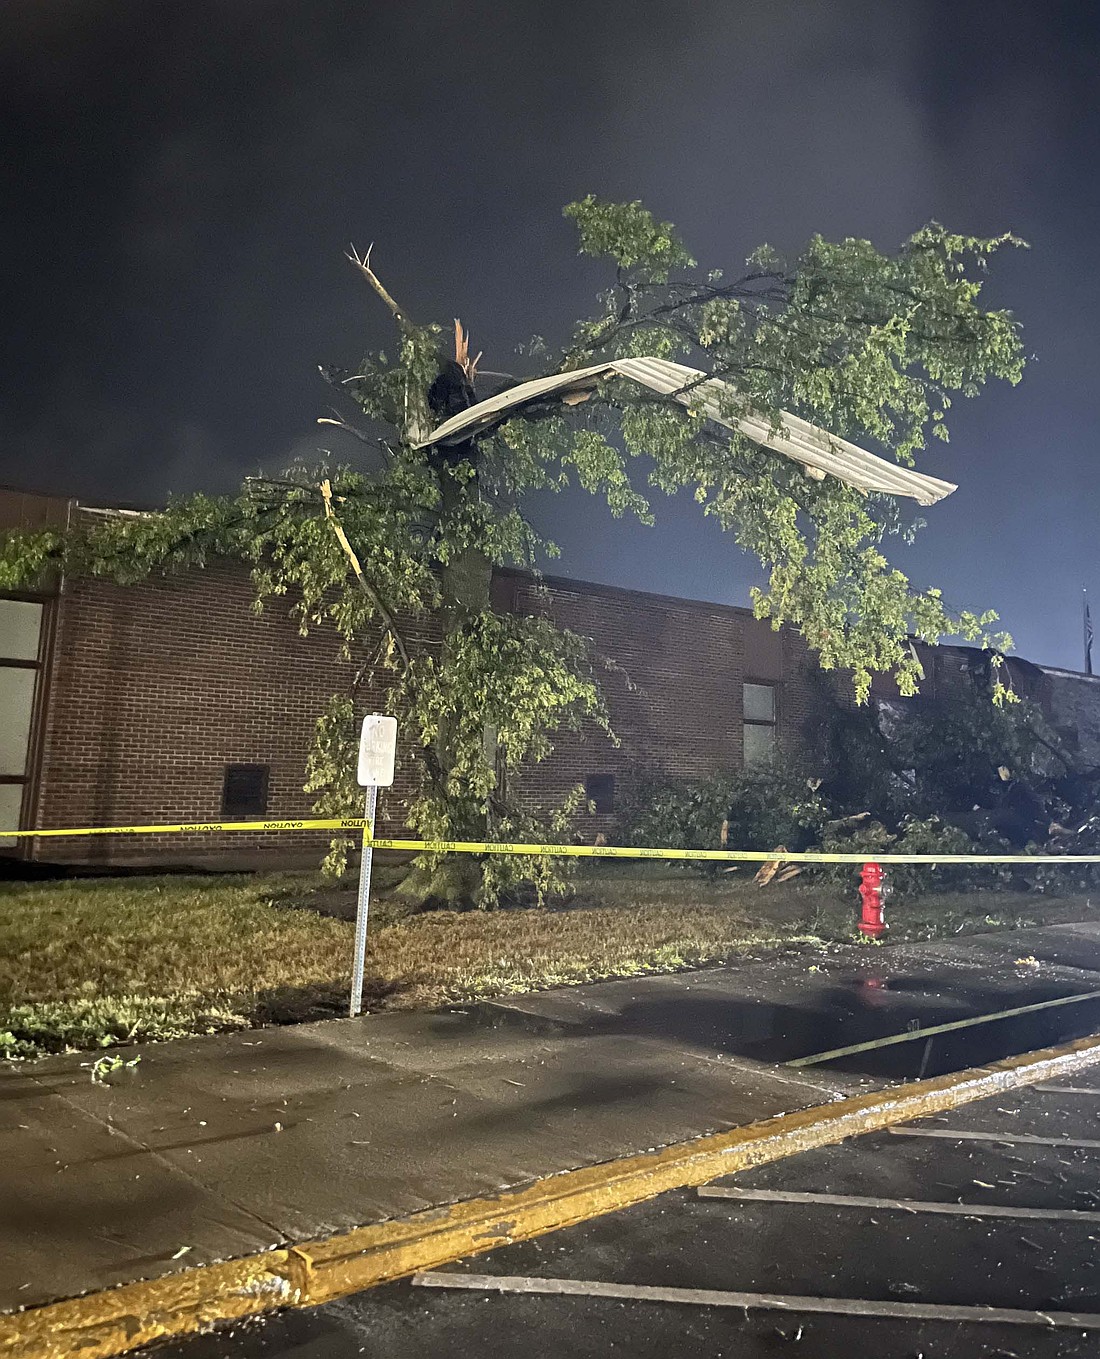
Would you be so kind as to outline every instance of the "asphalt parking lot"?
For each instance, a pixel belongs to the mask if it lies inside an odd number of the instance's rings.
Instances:
[[[453,1359],[522,1353],[529,1359],[614,1355],[770,1356],[789,1353],[801,1359],[847,1359],[852,1355],[1027,1359],[1100,1354],[1100,1075],[1002,1096],[946,1115],[789,1159],[697,1190],[674,1192],[622,1212],[457,1263],[441,1272],[147,1352],[166,1359],[343,1359],[361,1355],[390,1359]]]

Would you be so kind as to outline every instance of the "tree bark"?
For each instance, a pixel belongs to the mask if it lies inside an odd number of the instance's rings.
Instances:
[[[491,607],[492,561],[483,553],[470,547],[450,557],[440,565],[441,614],[443,629],[441,662],[445,669],[452,640],[465,624]],[[434,869],[414,867],[398,890],[402,896],[423,908],[465,909],[474,903],[481,880],[481,861],[477,856],[465,854],[445,857]],[[472,442],[436,455],[435,467],[440,493],[440,522],[446,533],[447,522],[458,516],[476,484],[477,448]],[[456,735],[454,721],[442,720],[433,743],[430,776],[439,786],[440,792],[446,797],[446,785],[454,767]],[[454,829],[455,838],[484,840],[489,830],[486,816],[470,807]],[[474,468],[474,479],[456,477],[455,468],[464,463]]]

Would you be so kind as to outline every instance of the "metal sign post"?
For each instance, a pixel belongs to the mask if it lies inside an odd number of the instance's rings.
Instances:
[[[360,740],[357,781],[366,791],[361,863],[355,934],[352,983],[348,1015],[353,1018],[361,1012],[373,852],[373,847],[378,787],[392,785],[395,765],[397,723],[394,717],[373,714],[364,718]]]

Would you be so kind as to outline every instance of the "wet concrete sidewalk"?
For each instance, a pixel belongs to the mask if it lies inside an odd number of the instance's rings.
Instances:
[[[881,1080],[930,1072],[928,1046],[914,1042],[798,1069],[783,1064],[806,1054],[1100,988],[1100,926],[1076,925],[896,948],[839,948],[696,972],[559,990],[444,1013],[383,1015],[145,1046],[138,1065],[92,1084],[86,1053],[7,1071],[0,1080],[0,1309],[26,1306],[327,1234],[527,1183],[533,1179],[812,1106]],[[1100,1029],[1100,1000],[953,1034],[933,1059],[940,1070],[969,1065]]]

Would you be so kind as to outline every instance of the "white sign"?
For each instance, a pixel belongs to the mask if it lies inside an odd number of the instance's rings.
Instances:
[[[397,722],[395,717],[375,714],[364,717],[359,750],[357,781],[361,787],[392,786],[394,778],[397,732]]]

